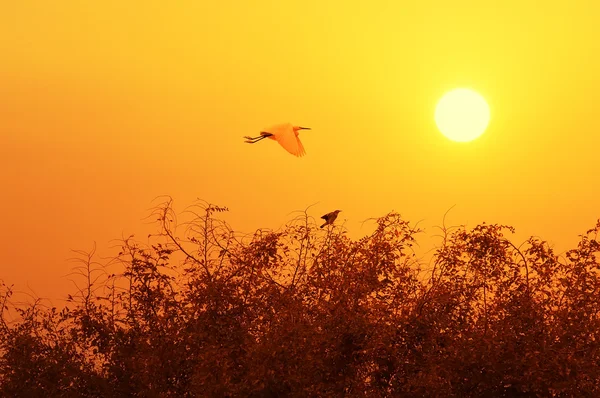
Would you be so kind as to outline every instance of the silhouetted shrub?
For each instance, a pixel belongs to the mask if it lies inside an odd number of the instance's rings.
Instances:
[[[581,237],[579,245],[560,259],[544,241],[532,238],[518,248],[504,235],[513,231],[509,226],[481,224],[472,229],[444,230],[442,242],[433,257],[431,269],[421,269],[411,249],[418,232],[394,212],[376,220],[375,232],[357,241],[348,238],[342,226],[321,230],[306,213],[278,232],[259,230],[251,236],[239,236],[216,215],[228,209],[203,203],[189,209],[192,219],[178,227],[170,199],[156,210],[161,232],[144,245],[128,237],[115,261],[103,266],[92,261],[92,254],[86,256],[78,269],[86,283],[62,310],[41,307],[39,302],[24,307],[11,305],[11,289],[3,285],[3,316],[0,334],[0,396],[31,397],[117,397],[124,396],[165,397],[269,397],[344,396],[493,397],[600,396],[600,296],[598,224]],[[18,311],[18,321],[8,322],[6,310]]]

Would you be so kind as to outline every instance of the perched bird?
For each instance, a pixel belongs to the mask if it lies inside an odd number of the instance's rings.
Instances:
[[[267,138],[275,140],[285,149],[290,153],[298,157],[304,156],[305,152],[304,148],[298,137],[299,133],[298,131],[304,129],[309,130],[311,129],[306,127],[294,126],[289,123],[281,124],[275,125],[265,130],[260,132],[260,136],[256,137],[245,136],[246,142],[252,144]]]
[[[322,216],[321,218],[325,220],[325,223],[320,226],[320,228],[322,228],[327,225],[331,224],[335,221],[338,216],[338,213],[342,211],[340,210],[335,210],[335,211],[328,213]]]

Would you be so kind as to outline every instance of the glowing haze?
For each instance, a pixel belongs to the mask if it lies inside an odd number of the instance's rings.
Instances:
[[[259,227],[277,228],[292,217],[289,213],[318,202],[310,211],[314,217],[342,208],[336,223],[345,223],[355,238],[363,234],[362,220],[396,210],[409,220],[420,221],[431,236],[446,210],[456,204],[447,220],[450,224],[496,222],[514,225],[522,238],[535,233],[556,243],[558,248],[567,247],[600,216],[600,179],[598,170],[600,81],[600,45],[597,38],[600,3],[591,1],[530,3],[515,0],[491,4],[480,1],[300,1],[172,2],[156,1],[48,2],[21,0],[0,5],[0,163],[2,223],[0,277],[23,291],[28,284],[38,295],[59,296],[69,288],[70,249],[90,249],[94,241],[107,253],[114,239],[134,233],[141,237],[152,228],[142,220],[156,195],[171,194],[180,211],[198,197],[232,209],[225,217],[237,229],[249,232]],[[467,144],[450,141],[438,132],[434,120],[435,105],[444,93],[456,87],[470,87],[484,96],[494,113],[486,134]],[[288,122],[313,129],[301,133],[306,156],[293,157],[274,142],[246,145],[241,137],[257,135],[265,126]]]

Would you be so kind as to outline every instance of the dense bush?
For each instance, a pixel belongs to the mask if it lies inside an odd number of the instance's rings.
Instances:
[[[0,334],[0,396],[23,397],[287,397],[387,396],[432,397],[600,396],[600,296],[598,224],[583,236],[578,246],[559,258],[545,242],[532,238],[518,248],[503,234],[512,232],[511,227],[483,224],[472,229],[443,229],[443,239],[427,268],[418,264],[411,248],[418,232],[394,212],[376,220],[375,232],[357,241],[348,238],[342,226],[321,230],[305,213],[278,232],[260,230],[251,236],[239,236],[217,216],[227,209],[202,203],[188,210],[192,220],[178,227],[170,200],[156,210],[161,232],[144,245],[131,238],[124,240],[116,262],[99,266],[89,254],[78,269],[86,283],[62,310],[43,307],[38,301],[26,306],[11,304],[12,289],[3,286],[3,315]],[[18,320],[9,318],[17,310]]]

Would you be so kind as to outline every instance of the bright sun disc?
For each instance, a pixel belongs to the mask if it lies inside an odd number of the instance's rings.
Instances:
[[[490,111],[488,105],[483,97],[474,91],[467,89],[459,88],[446,93],[440,100],[437,105],[435,112],[435,121],[441,133],[451,140],[461,142],[465,142],[473,140],[480,136],[485,131],[490,119]]]

